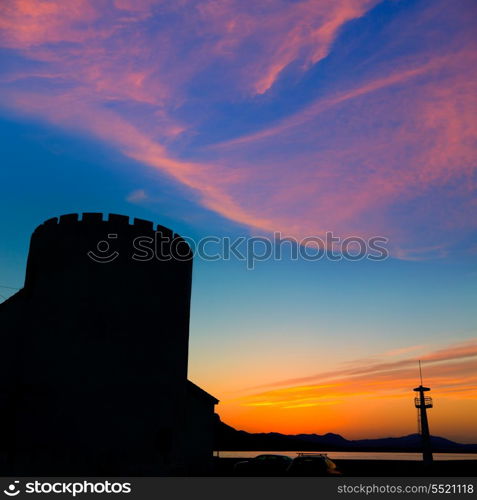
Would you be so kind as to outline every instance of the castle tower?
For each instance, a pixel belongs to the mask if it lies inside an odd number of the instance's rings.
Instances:
[[[151,222],[112,214],[105,218],[99,213],[85,213],[81,216],[71,214],[48,220],[32,234],[24,288],[2,306],[0,311],[1,343],[9,354],[1,372],[3,417],[10,451],[10,471],[16,475],[88,474],[145,475],[180,468],[184,459],[184,438],[192,261],[191,250],[185,241],[168,229]]]
[[[426,463],[431,463],[433,460],[428,419],[427,414],[427,409],[433,407],[432,397],[426,396],[425,393],[430,391],[430,388],[422,386],[422,379],[421,364],[419,360],[420,381],[420,385],[412,391],[418,392],[419,396],[415,398],[414,402],[418,412],[418,418],[419,428],[422,440],[423,460]]]

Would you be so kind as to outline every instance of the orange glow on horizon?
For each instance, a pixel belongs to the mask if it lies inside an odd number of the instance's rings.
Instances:
[[[313,383],[287,386],[285,381],[261,391],[248,390],[235,397],[223,398],[217,409],[223,421],[237,429],[253,432],[279,432],[287,434],[308,433],[323,434],[329,432],[338,433],[349,439],[405,435],[416,432],[416,411],[413,404],[414,395],[412,390],[418,383],[415,358],[398,357],[411,349],[396,350],[397,359],[368,363],[356,362],[344,370],[337,370],[334,375],[329,372],[310,377],[317,381],[327,379],[325,383]],[[477,417],[477,338],[424,354],[426,382],[431,386],[431,395],[436,401],[429,415],[432,435],[438,435],[461,442],[477,442],[477,429],[471,424]],[[475,429],[474,433],[469,435],[468,429]]]

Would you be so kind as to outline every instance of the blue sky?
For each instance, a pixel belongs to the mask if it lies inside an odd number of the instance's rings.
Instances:
[[[357,406],[375,406],[390,423],[377,433],[414,431],[411,415],[397,423],[390,414],[406,415],[415,357],[428,358],[427,372],[448,406],[436,419],[437,431],[459,440],[477,440],[469,423],[454,432],[447,427],[452,404],[461,412],[477,414],[475,404],[476,319],[475,315],[477,266],[475,261],[476,69],[475,5],[471,2],[346,0],[270,0],[259,6],[254,2],[224,0],[191,6],[185,1],[173,5],[159,1],[75,2],[74,6],[52,1],[21,3],[11,0],[3,6],[0,85],[2,165],[0,172],[0,234],[0,286],[22,287],[30,233],[43,220],[64,213],[94,211],[125,214],[155,221],[195,240],[205,236],[266,236],[277,230],[297,238],[323,235],[328,229],[341,236],[387,236],[392,257],[382,262],[260,261],[252,272],[240,261],[195,262],[191,327],[190,377],[222,400],[219,412],[230,424],[251,430],[340,431],[351,437],[369,435],[373,429],[342,419],[354,398],[364,398]],[[263,396],[275,413],[262,413],[247,399],[257,386],[293,388],[296,380],[314,376],[318,381],[333,369],[335,384],[355,387],[353,394],[338,392],[315,429],[322,393],[305,408],[297,408],[291,427],[274,395]],[[390,369],[381,372],[382,386],[371,388],[343,371],[343,367],[374,365],[393,358],[394,387],[385,384]],[[393,395],[397,406],[384,407],[376,400]],[[1,287],[0,294],[7,298],[14,290]]]

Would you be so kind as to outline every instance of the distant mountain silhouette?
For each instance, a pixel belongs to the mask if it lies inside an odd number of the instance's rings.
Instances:
[[[216,447],[224,451],[307,451],[372,451],[405,452],[421,452],[421,437],[418,433],[405,436],[373,439],[349,440],[338,434],[328,433],[323,435],[313,434],[307,434],[287,435],[273,432],[269,433],[250,433],[236,429],[224,423],[217,416],[216,427]],[[477,453],[477,444],[462,444],[437,436],[432,436],[431,441],[434,452],[471,453]]]

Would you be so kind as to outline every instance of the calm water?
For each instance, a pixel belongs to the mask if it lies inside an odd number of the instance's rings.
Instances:
[[[321,451],[315,453],[326,453],[332,459],[351,459],[374,460],[422,460],[422,454],[418,453],[386,452],[359,452]],[[255,451],[220,451],[219,456],[223,458],[250,458],[262,454],[280,454],[289,456],[293,458],[297,456],[297,452],[283,451],[285,452]],[[434,460],[477,460],[477,453],[434,453]],[[217,457],[217,451],[213,454]]]

